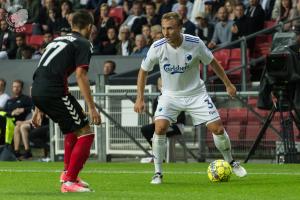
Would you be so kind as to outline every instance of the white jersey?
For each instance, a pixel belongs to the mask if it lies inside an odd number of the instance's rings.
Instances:
[[[144,71],[149,71],[153,70],[154,65],[159,64],[162,80],[162,94],[170,96],[191,96],[199,94],[204,91],[206,91],[204,83],[200,78],[200,70],[199,66],[201,62],[206,65],[211,63],[213,56],[211,52],[205,45],[202,40],[198,37],[186,34],[182,34],[183,40],[181,46],[175,49],[169,44],[168,44],[166,39],[162,39],[157,41],[152,44],[146,56],[142,62],[141,67]]]

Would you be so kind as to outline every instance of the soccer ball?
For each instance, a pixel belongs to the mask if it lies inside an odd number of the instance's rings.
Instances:
[[[229,181],[230,177],[232,173],[232,169],[229,163],[223,160],[216,160],[212,162],[211,162],[209,166],[208,167],[207,171],[209,180],[213,182],[225,182]]]

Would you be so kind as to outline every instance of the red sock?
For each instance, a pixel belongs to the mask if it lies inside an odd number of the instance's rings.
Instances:
[[[64,157],[64,170],[67,170],[69,165],[70,159],[72,152],[73,149],[77,141],[77,136],[73,133],[67,133],[69,134],[65,134],[64,145],[64,152],[65,150]]]
[[[90,149],[94,139],[94,134],[88,134],[90,135],[86,135],[78,137],[77,143],[73,149],[69,165],[66,176],[67,177],[67,181],[75,182],[80,171],[88,158],[90,153]]]

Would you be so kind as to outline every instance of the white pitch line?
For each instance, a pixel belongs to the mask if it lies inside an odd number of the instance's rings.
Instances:
[[[152,171],[130,171],[122,170],[118,171],[114,170],[85,170],[80,173],[94,174],[92,173],[101,174],[151,174],[154,172]],[[0,169],[0,174],[1,172],[20,173],[59,173],[62,171],[60,170],[45,170],[33,169],[29,170],[23,169]],[[251,172],[247,174],[260,175],[291,175],[293,176],[298,175],[296,176],[300,175],[300,172]],[[174,174],[181,175],[188,174],[186,175],[201,174],[206,174],[206,172],[193,172],[173,171],[166,171],[163,173],[168,174]]]

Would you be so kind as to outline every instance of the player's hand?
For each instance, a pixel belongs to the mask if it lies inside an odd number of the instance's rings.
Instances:
[[[232,98],[236,96],[236,88],[231,82],[227,87],[226,85],[226,90],[229,96]]]
[[[141,113],[145,111],[145,105],[144,100],[137,99],[134,106],[134,111],[138,113]]]
[[[92,108],[94,109],[89,109],[89,114],[91,122],[91,124],[98,125],[100,125],[102,121],[101,122],[101,117],[99,113],[97,112],[96,108]]]
[[[36,109],[34,113],[33,114],[32,118],[31,123],[33,126],[34,127],[36,128],[41,126],[42,122],[43,116],[44,115],[42,111],[41,113],[41,111]]]

